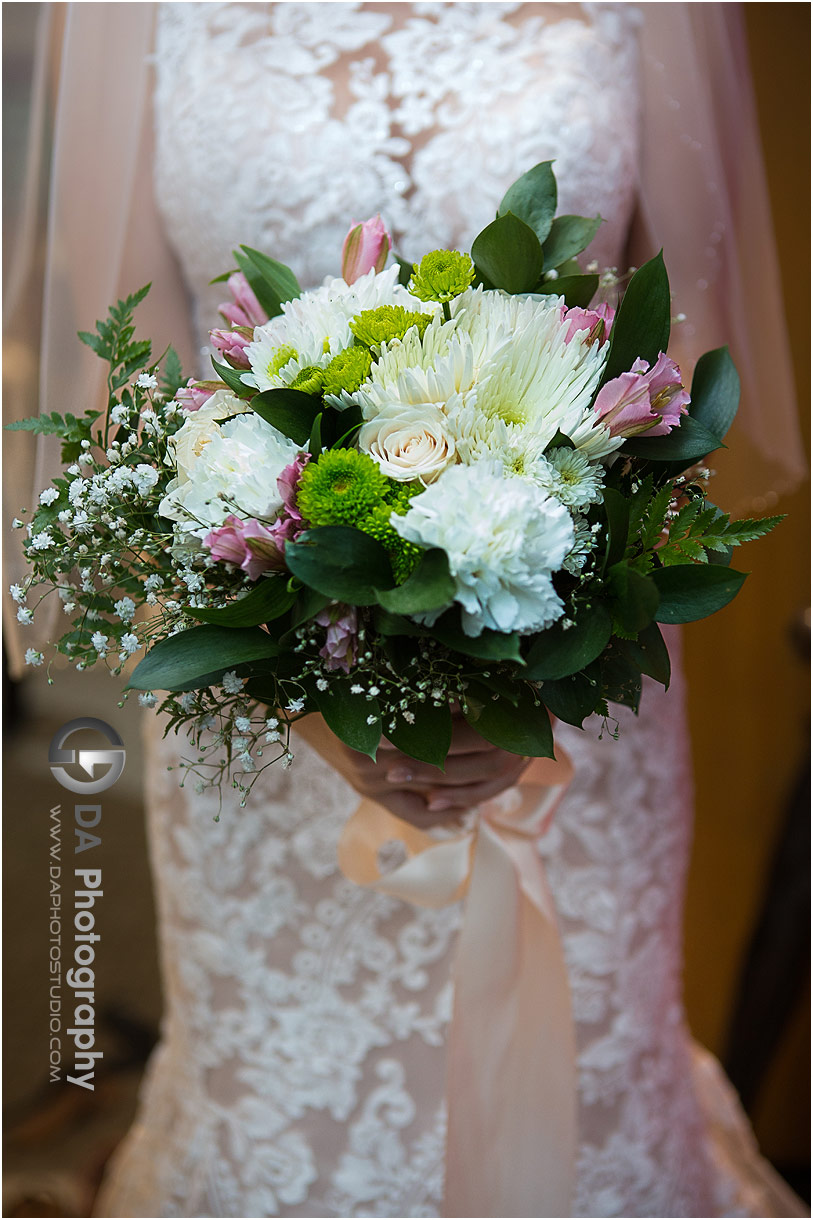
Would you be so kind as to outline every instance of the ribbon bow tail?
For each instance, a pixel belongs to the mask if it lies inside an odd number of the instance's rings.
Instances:
[[[481,822],[465,914],[454,969],[455,999],[448,1046],[448,1122],[444,1216],[532,1217],[571,1215],[576,1153],[576,1055],[567,971],[543,869],[532,840],[507,840],[489,821]],[[542,907],[536,899],[541,885],[549,899]]]
[[[552,900],[536,841],[573,776],[569,760],[563,755],[559,761],[535,760],[516,789],[481,807],[477,829],[441,842],[417,830],[372,801],[363,801],[345,827],[339,847],[339,862],[346,876],[360,884],[423,906],[442,906],[468,894],[453,973],[455,994],[447,1057],[447,1131],[444,1216],[539,1217],[570,1215],[577,1143],[576,1112],[576,1054],[568,979]],[[379,870],[379,848],[395,840],[401,843],[408,858],[387,874]]]

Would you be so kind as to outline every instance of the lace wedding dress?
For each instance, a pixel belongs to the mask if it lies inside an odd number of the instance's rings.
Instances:
[[[300,741],[293,768],[267,770],[244,810],[228,799],[218,822],[216,799],[177,787],[178,741],[150,728],[148,801],[166,1003],[161,1043],[150,1064],[136,1124],[114,1159],[97,1211],[111,1216],[436,1216],[442,1199],[444,1152],[444,1037],[451,1009],[450,967],[461,910],[423,910],[353,886],[336,869],[337,838],[358,797],[321,757]],[[641,17],[633,6],[546,4],[189,4],[159,5],[156,41],[156,192],[164,220],[193,293],[200,339],[214,321],[219,289],[206,286],[242,241],[289,263],[305,286],[336,272],[347,223],[381,211],[407,259],[436,246],[466,245],[490,219],[508,183],[537,161],[555,157],[561,212],[600,213],[606,220],[591,252],[604,265],[619,265],[636,193],[639,113],[637,32]],[[540,847],[556,901],[570,977],[579,1052],[579,1154],[574,1216],[791,1215],[796,1207],[765,1166],[715,1061],[691,1046],[680,999],[682,897],[690,835],[691,798],[680,673],[668,693],[647,685],[639,721],[622,710],[617,742],[597,723],[557,730],[575,765],[575,779]]]

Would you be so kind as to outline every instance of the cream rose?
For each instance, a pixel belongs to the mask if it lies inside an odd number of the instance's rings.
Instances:
[[[391,408],[363,425],[359,435],[359,448],[377,461],[385,475],[396,480],[405,481],[418,479],[427,484],[433,482],[456,458],[455,443],[447,429],[446,419],[442,411],[432,403],[406,409]]]

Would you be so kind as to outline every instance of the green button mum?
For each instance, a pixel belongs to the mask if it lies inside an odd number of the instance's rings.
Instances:
[[[346,349],[334,357],[324,371],[323,393],[328,394],[339,395],[343,390],[353,394],[368,377],[372,364],[372,357],[367,347],[355,346]]]
[[[324,380],[324,372],[319,366],[305,366],[287,388],[313,395],[321,394]]]
[[[415,296],[424,301],[435,301],[446,303],[462,293],[470,286],[475,274],[474,267],[470,256],[456,251],[436,250],[425,255],[419,264],[413,264],[413,275],[409,285],[409,291]]]
[[[355,526],[376,507],[383,503],[390,483],[374,461],[365,454],[349,449],[326,450],[315,462],[309,463],[302,472],[297,498],[298,509],[315,526],[338,525]]]
[[[397,338],[401,340],[411,327],[416,326],[421,337],[432,320],[432,315],[415,311],[410,311],[401,306],[384,305],[372,310],[364,310],[352,319],[349,326],[359,343],[369,348],[378,348],[382,344]]]
[[[396,584],[401,585],[416,567],[422,553],[421,548],[401,537],[389,522],[393,511],[400,513],[407,510],[392,504],[382,504],[373,510],[358,523],[358,529],[374,538],[383,545],[389,556]]]

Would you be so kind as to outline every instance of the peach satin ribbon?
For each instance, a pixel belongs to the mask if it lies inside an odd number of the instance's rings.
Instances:
[[[339,863],[346,876],[357,883],[420,905],[439,907],[468,894],[454,970],[454,1008],[448,1043],[446,1183],[443,1215],[452,1217],[559,1217],[571,1214],[576,1152],[576,1055],[568,980],[552,899],[535,840],[543,833],[573,774],[570,760],[560,751],[559,760],[534,759],[519,785],[478,808],[476,828],[441,841],[408,825],[375,803],[364,799],[348,822],[339,845]],[[378,849],[395,840],[406,849],[407,859],[391,871],[381,874]]]

